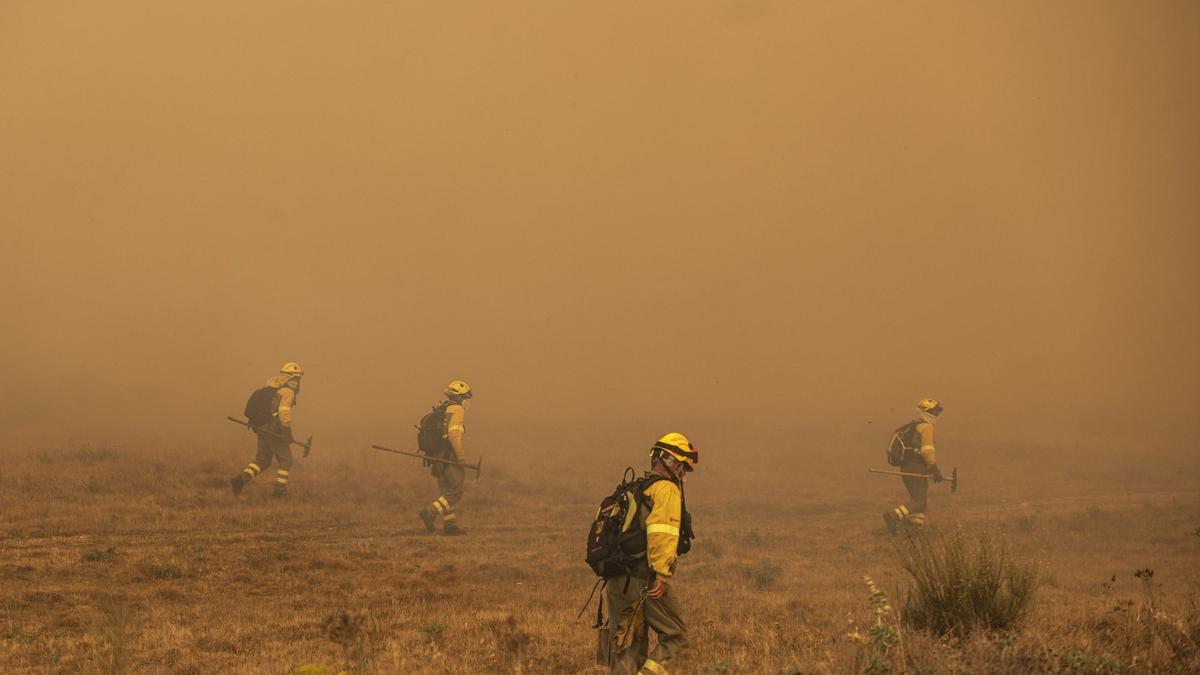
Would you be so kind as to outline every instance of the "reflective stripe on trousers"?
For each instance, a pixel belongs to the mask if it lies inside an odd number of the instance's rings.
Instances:
[[[645,673],[649,675],[667,675],[668,673],[667,669],[651,659],[647,659],[638,673]]]

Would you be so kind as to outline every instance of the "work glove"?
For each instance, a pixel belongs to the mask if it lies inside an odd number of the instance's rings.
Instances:
[[[936,464],[932,468],[932,474],[934,483],[939,483],[944,481],[945,479],[940,469]]]

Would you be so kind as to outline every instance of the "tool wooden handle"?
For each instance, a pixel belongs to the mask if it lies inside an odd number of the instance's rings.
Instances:
[[[394,449],[379,445],[372,445],[371,448],[392,453],[418,458],[429,461],[454,465],[459,465],[458,461],[429,456],[424,454]],[[482,458],[474,465],[462,463],[462,467],[475,471],[478,479],[481,469]]]

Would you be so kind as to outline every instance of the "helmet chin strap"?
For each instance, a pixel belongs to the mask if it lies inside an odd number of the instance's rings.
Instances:
[[[677,483],[681,483],[680,476],[671,468],[670,463],[675,462],[675,460],[666,455],[660,455],[660,463],[669,475],[672,480]]]

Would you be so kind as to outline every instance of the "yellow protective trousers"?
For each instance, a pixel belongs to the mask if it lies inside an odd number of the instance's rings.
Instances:
[[[911,525],[924,526],[927,508],[927,498],[929,487],[929,479],[903,476],[902,481],[909,495],[908,502],[894,509],[900,520],[907,520]],[[902,463],[900,467],[901,472],[924,474],[928,473],[928,468],[923,460],[919,456]]]
[[[255,432],[257,439],[257,449],[255,459],[242,471],[247,475],[247,480],[252,479],[271,465],[273,459],[278,460],[278,467],[282,472],[285,479],[294,462],[290,445],[287,441],[264,433]]]
[[[466,472],[464,468],[453,464],[441,465],[437,474],[440,497],[432,503],[430,508],[435,513],[442,516],[445,521],[452,522],[456,520],[455,506],[462,500]]]
[[[611,673],[615,675],[632,675],[643,673],[654,675],[668,674],[667,665],[687,645],[687,626],[682,618],[676,591],[670,584],[663,596],[657,599],[646,598],[642,606],[644,621],[633,635],[633,643],[619,654],[615,645],[618,625],[630,615],[640,599],[649,579],[637,576],[622,576],[607,579],[606,596],[614,644],[612,651]],[[653,650],[649,649],[649,630],[655,631],[657,643]]]

